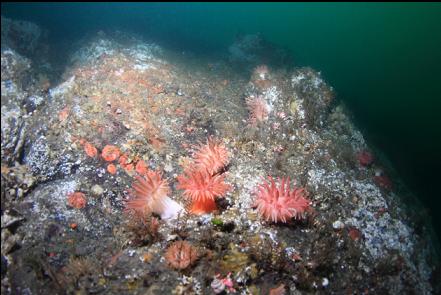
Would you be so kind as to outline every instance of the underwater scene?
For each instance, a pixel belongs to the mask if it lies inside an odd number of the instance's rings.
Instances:
[[[439,238],[441,231],[439,180],[441,163],[441,3],[15,3],[1,3],[1,294],[441,294],[441,283]]]

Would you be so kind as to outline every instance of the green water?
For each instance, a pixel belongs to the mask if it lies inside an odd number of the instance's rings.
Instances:
[[[201,3],[137,4],[2,4],[2,15],[34,21],[51,30],[51,42],[56,44],[59,39],[78,38],[88,31],[104,28],[122,28],[167,41],[180,50],[190,50],[202,55],[225,51],[238,33],[262,33],[266,39],[289,49],[296,64],[300,66],[309,65],[321,71],[328,82],[333,85],[338,95],[352,110],[356,122],[370,141],[385,153],[406,183],[432,211],[439,232],[441,232],[441,218],[436,215],[441,203],[438,182],[440,178],[441,156],[441,4],[437,3],[363,3],[359,4],[347,3],[256,3],[228,3],[206,4]]]

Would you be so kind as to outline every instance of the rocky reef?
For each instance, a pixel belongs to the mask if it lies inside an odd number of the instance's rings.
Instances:
[[[413,198],[390,166],[384,163],[353,123],[350,114],[320,73],[309,67],[284,68],[272,66],[255,53],[249,61],[251,70],[238,71],[235,63],[246,52],[254,52],[252,47],[259,39],[246,38],[230,47],[230,58],[208,64],[171,51],[126,33],[99,31],[77,42],[59,79],[50,80],[40,66],[45,51],[35,52],[36,48],[45,48],[42,30],[35,25],[2,18],[1,83],[1,286],[2,294],[357,294],[431,294],[439,291],[439,262],[423,207],[407,205]],[[177,180],[205,150],[204,145],[212,137],[223,149],[215,152],[220,162],[206,177],[221,177],[223,189],[212,198],[216,205],[198,207],[207,212],[189,210],[189,200]],[[307,193],[302,214],[286,214],[287,220],[263,218],[256,207],[256,188],[269,176],[275,179],[287,177]],[[147,190],[133,183],[137,176],[153,177],[150,171],[157,171],[168,185],[161,193],[187,210],[169,219],[149,207],[141,214],[129,214],[126,209],[135,189],[139,196]],[[29,52],[16,46],[24,42],[30,42]],[[207,165],[215,165],[211,159],[203,158]]]

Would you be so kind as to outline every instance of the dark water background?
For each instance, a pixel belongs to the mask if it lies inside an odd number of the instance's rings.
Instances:
[[[336,90],[338,97],[346,103],[353,113],[355,121],[368,140],[384,153],[409,187],[429,209],[439,236],[441,232],[441,216],[438,212],[441,207],[441,154],[441,3],[314,3],[310,4],[300,3],[218,3],[214,4],[192,3],[87,4],[83,3],[65,4],[1,3],[1,14],[7,17],[32,21],[49,30],[51,46],[82,37],[88,32],[100,30],[119,29],[139,33],[179,51],[190,51],[197,55],[215,57],[217,53],[225,53],[237,34],[262,33],[266,39],[289,50],[297,66],[310,66],[322,72],[323,76]]]

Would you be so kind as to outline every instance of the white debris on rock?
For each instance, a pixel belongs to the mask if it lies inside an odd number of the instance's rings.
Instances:
[[[299,72],[295,74],[294,74],[291,79],[292,85],[294,87],[295,87],[303,81],[306,77],[303,72]]]
[[[347,180],[347,175],[343,171],[335,170],[328,172],[324,169],[321,168],[317,169],[312,169],[308,171],[308,185],[314,188],[317,192],[319,189],[341,194],[347,195],[347,191],[348,185]]]
[[[275,104],[279,98],[281,94],[281,93],[277,88],[276,86],[271,86],[271,87],[263,92],[263,97],[267,104],[269,108],[269,112],[271,112],[273,109]]]
[[[290,110],[295,117],[300,121],[304,121],[306,117],[304,108],[303,107],[303,103],[304,103],[303,99],[299,99],[296,95],[293,95],[293,99],[290,106]]]
[[[285,251],[287,257],[292,257],[296,252],[295,248],[293,247],[287,247],[286,246]]]
[[[74,86],[75,80],[75,76],[72,76],[64,82],[53,88],[49,90],[49,93],[52,98],[56,98],[61,96],[64,94],[69,92]]]
[[[232,207],[222,213],[221,219],[225,221],[233,221],[237,227],[246,229],[251,234],[258,234],[264,239],[266,235],[273,244],[273,245],[277,245],[278,241],[277,236],[277,230],[273,227],[266,227],[263,221],[258,217],[258,213],[252,209],[255,201],[254,191],[257,186],[265,175],[262,169],[257,167],[259,163],[238,155],[236,161],[239,163],[231,168],[228,174],[227,181],[235,184],[237,193],[232,201]],[[251,219],[250,215],[255,215]]]
[[[390,214],[386,212],[380,215],[374,214],[381,208],[387,209],[387,204],[377,186],[369,182],[363,182],[354,180],[351,185],[359,199],[357,204],[358,208],[352,211],[352,216],[346,220],[346,223],[360,230],[364,238],[364,244],[370,255],[376,259],[386,256],[388,250],[398,250],[405,255],[410,255],[413,251],[413,243],[411,237],[413,234],[411,228],[399,220],[392,218]]]
[[[149,64],[135,64],[133,68],[138,71],[143,73],[144,72],[147,70],[152,69],[156,69],[158,68],[153,65]]]
[[[124,50],[124,52],[134,60],[137,64],[137,66],[145,66],[145,63],[153,61],[161,63],[165,63],[164,61],[158,58],[158,56],[163,54],[163,50],[158,45],[154,44],[153,44],[141,43],[143,44],[138,44],[132,47],[130,47]]]
[[[19,78],[31,68],[31,61],[27,58],[19,54],[13,50],[8,48],[1,51],[1,78],[2,82],[10,81],[14,81],[18,82]],[[2,91],[3,92],[3,88]]]
[[[6,98],[7,97],[11,97],[9,96],[14,95],[18,92],[18,88],[17,86],[14,82],[10,80],[4,81],[2,79],[1,86],[1,96]]]
[[[367,146],[363,136],[361,132],[357,130],[352,130],[352,135],[350,139],[352,141],[350,141],[352,146],[355,151],[362,150],[366,150],[367,148]]]
[[[28,97],[28,100],[36,106],[38,106],[43,103],[43,102],[45,99],[44,97],[37,95],[32,95]]]
[[[121,54],[125,56],[129,59],[129,66],[142,73],[151,69],[155,70],[159,68],[154,64],[165,64],[166,62],[158,57],[163,54],[162,48],[155,44],[145,43],[139,40],[131,40],[135,43],[132,46],[124,47],[117,42],[112,41],[112,39],[106,39],[101,38],[90,41],[88,46],[84,46],[71,57],[71,62],[74,63],[93,65],[101,56],[113,56],[117,54]],[[115,74],[121,75],[124,71],[120,72]]]
[[[83,46],[72,55],[71,60],[72,63],[88,64],[92,64],[99,58],[104,54],[108,56],[115,54],[115,49],[116,43],[112,41],[107,39],[98,39],[93,41],[87,46]]]
[[[338,220],[334,222],[333,221],[332,225],[335,230],[339,230],[344,228],[345,226],[345,225],[342,221]]]

